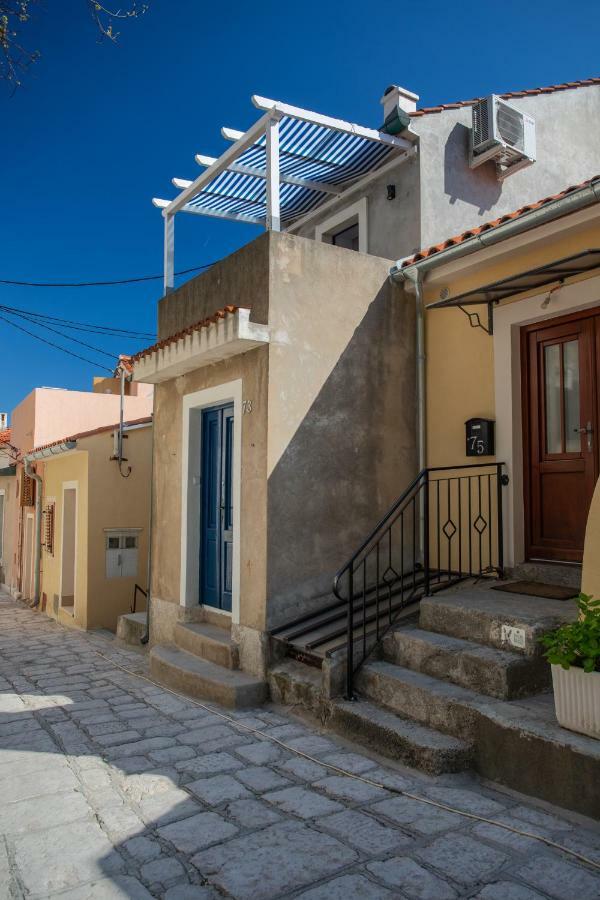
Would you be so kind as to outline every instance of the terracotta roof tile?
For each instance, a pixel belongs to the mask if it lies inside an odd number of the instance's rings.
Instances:
[[[27,456],[42,450],[48,449],[61,444],[75,441],[100,434],[105,432],[109,432],[119,428],[119,422],[108,425],[102,426],[73,435],[61,438],[46,444],[37,446],[25,454]],[[138,425],[149,424],[152,422],[152,415],[124,422],[124,428],[126,428]]]
[[[508,100],[543,94],[546,94],[588,86],[600,85],[600,77],[593,78],[543,87],[523,90],[506,92],[498,95],[503,99]],[[473,105],[483,98],[473,98],[473,99],[444,104],[418,109],[410,113],[411,117],[417,117]]]
[[[229,315],[235,314],[240,307],[232,305],[228,305],[223,308],[216,310],[214,314],[186,328],[175,334],[161,340],[134,355],[130,359],[133,364],[145,357],[167,346],[180,340],[186,336],[207,327],[212,324],[216,323],[219,319],[224,319]]]
[[[436,254],[450,247],[464,242],[482,233],[493,229],[507,222],[515,219],[557,200],[561,199],[573,192],[585,187],[600,179],[600,174],[579,184],[568,187],[557,194],[546,197],[538,201],[523,206],[513,212],[505,214],[494,220],[484,223],[422,250],[410,257],[402,261],[401,268],[412,265]]]

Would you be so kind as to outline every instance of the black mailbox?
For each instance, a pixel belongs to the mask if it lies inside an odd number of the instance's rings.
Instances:
[[[495,421],[481,418],[472,418],[465,423],[466,431],[466,456],[493,456],[495,451],[494,429]]]

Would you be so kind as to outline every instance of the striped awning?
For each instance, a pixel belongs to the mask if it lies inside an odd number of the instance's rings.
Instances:
[[[334,196],[342,194],[351,185],[395,157],[405,157],[414,150],[413,135],[397,136],[255,96],[252,101],[264,114],[246,133],[222,128],[222,134],[234,144],[218,158],[197,156],[195,160],[207,170],[193,181],[174,178],[173,183],[183,191],[174,199],[153,201],[167,216],[182,211],[240,220],[271,227],[270,198],[273,194],[273,177],[277,186],[277,226],[286,227]],[[276,155],[274,164],[269,141],[269,126],[276,122]]]
[[[330,186],[344,187],[377,168],[398,151],[395,147],[355,135],[342,133],[326,127],[284,116],[280,121],[279,142],[279,167],[281,176],[289,176],[313,182],[314,188],[282,181],[280,187],[281,222],[284,226],[317,207],[331,196]],[[188,204],[196,210],[210,210],[256,218],[266,222],[267,210],[266,178],[227,170],[206,185]],[[266,136],[262,136],[236,159],[239,165],[261,170],[266,175]]]

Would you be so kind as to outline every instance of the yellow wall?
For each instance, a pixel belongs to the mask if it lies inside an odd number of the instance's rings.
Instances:
[[[117,462],[110,459],[113,452],[113,432],[103,432],[79,442],[86,447],[89,458],[88,595],[87,628],[102,627],[115,631],[119,615],[129,612],[136,582],[145,590],[147,586],[147,558],[151,472],[152,427],[129,430],[124,443],[124,453],[128,461],[122,465],[124,474],[131,465],[131,473],[126,479],[120,475]],[[138,543],[138,569],[136,577],[106,578],[105,528],[139,528]],[[137,612],[145,609],[144,597],[138,593]]]
[[[54,556],[42,550],[42,593],[46,593],[46,612],[65,624],[86,628],[105,628],[116,631],[118,615],[129,612],[136,581],[145,589],[147,580],[147,550],[151,469],[151,426],[126,432],[125,453],[132,471],[127,479],[119,474],[117,463],[110,459],[113,452],[113,439],[111,430],[78,440],[77,450],[47,459],[44,464],[44,505],[50,497],[55,499],[55,535]],[[78,482],[75,606],[73,616],[60,610],[60,604],[54,599],[59,597],[62,556],[61,540],[63,511],[62,506],[63,483],[73,481]],[[140,528],[137,577],[106,579],[105,528]],[[138,595],[138,611],[145,609],[144,598]]]
[[[465,456],[465,420],[474,417],[495,418],[493,338],[479,328],[471,328],[467,316],[457,308],[427,310],[426,318],[428,466],[451,465],[478,461]],[[442,288],[451,297],[510,276],[600,245],[600,227],[587,221],[567,231],[567,220],[560,220],[551,235],[540,232],[540,239],[527,244],[522,238],[515,238],[491,250],[481,250],[466,258],[460,269],[455,264],[432,271],[425,281],[423,294],[425,305],[439,301]],[[483,306],[469,307],[469,311],[479,314],[482,324],[487,325],[487,308]],[[518,302],[529,294],[521,294],[502,303]],[[480,461],[493,461],[489,458]]]
[[[55,524],[54,555],[42,549],[41,572],[42,604],[46,595],[46,612],[66,625],[76,625],[83,628],[87,628],[87,607],[88,585],[87,558],[88,510],[88,455],[84,452],[74,451],[46,460],[44,466],[43,506],[52,498],[55,502]],[[63,486],[64,482],[77,482],[76,557],[74,616],[60,610],[60,592],[62,555],[61,540],[63,516]]]

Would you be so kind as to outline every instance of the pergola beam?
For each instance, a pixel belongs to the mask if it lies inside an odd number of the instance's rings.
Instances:
[[[376,142],[387,144],[402,150],[406,150],[411,146],[411,142],[405,139],[339,119],[327,116],[256,95],[251,98],[255,107],[273,115],[285,116],[325,127],[340,132],[352,135]]]
[[[306,188],[311,190],[336,195],[343,193],[343,188],[336,185],[323,182],[315,181],[281,173],[280,176],[280,182]],[[239,174],[265,179],[266,177],[266,171],[261,169],[236,163],[228,166],[228,171]],[[201,166],[207,167],[213,164],[217,160],[213,157],[197,154],[195,158],[196,163]],[[279,153],[286,153],[283,149]]]
[[[172,215],[179,211],[212,180],[227,169],[240,153],[255,143],[265,131],[267,125],[272,119],[272,114],[266,113],[247,131],[240,136],[217,160],[194,180],[190,186],[183,191],[178,197],[174,199],[164,211],[163,215]]]
[[[239,213],[227,213],[222,211],[203,208],[197,208],[188,204],[179,211],[192,214],[239,221],[260,226],[264,228],[265,224],[264,219]],[[172,201],[158,198],[153,198],[152,202],[158,208],[165,210],[168,208]]]

